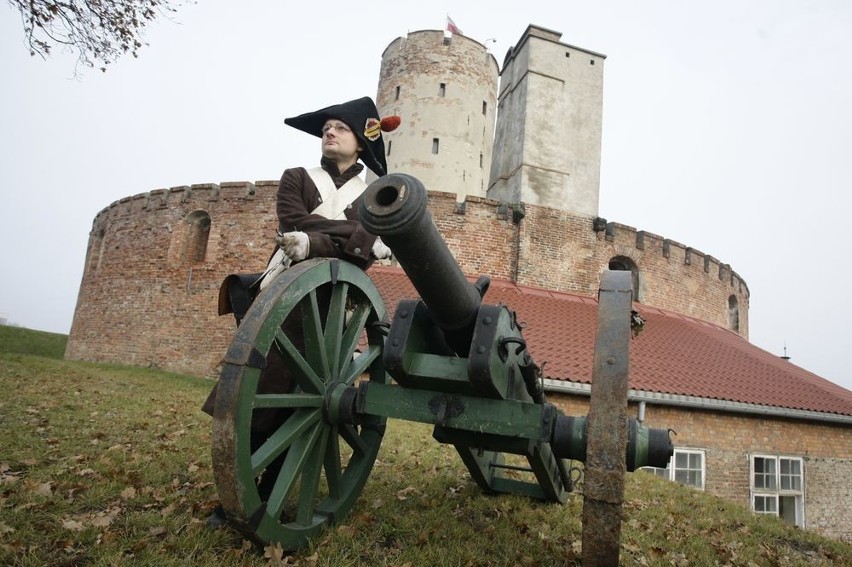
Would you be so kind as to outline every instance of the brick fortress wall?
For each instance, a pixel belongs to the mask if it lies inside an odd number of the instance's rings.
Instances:
[[[614,257],[628,257],[638,268],[638,302],[697,318],[730,329],[729,300],[733,296],[738,307],[738,333],[748,339],[748,317],[749,291],[747,285],[729,266],[702,252],[656,235],[614,222],[606,223],[597,231],[594,220],[588,217],[545,207],[525,205],[513,207],[493,200],[468,196],[464,203],[456,203],[450,193],[430,192],[429,207],[435,222],[464,271],[470,275],[487,274],[495,278],[510,279],[518,284],[596,297],[602,273]]]
[[[275,204],[276,180],[194,185],[157,190],[121,199],[98,213],[93,222],[82,280],[66,353],[67,359],[123,363],[195,375],[213,376],[234,332],[233,318],[217,316],[218,285],[227,274],[262,272],[273,247],[272,236],[276,227]],[[748,288],[730,267],[703,253],[658,236],[613,222],[596,228],[590,218],[540,206],[512,207],[487,198],[469,196],[459,204],[454,193],[429,191],[429,206],[433,220],[466,274],[484,274],[526,285],[596,297],[601,273],[615,255],[630,258],[639,269],[639,302],[701,319],[727,328],[729,298],[733,295],[739,307],[739,334],[748,337]]]
[[[158,190],[120,200],[101,211],[95,218],[89,240],[85,267],[65,355],[67,359],[109,362],[160,368],[180,373],[213,376],[233,334],[233,319],[217,315],[218,287],[227,273],[262,271],[272,249],[270,236],[277,226],[274,203],[277,182],[264,181],[255,184],[241,183],[206,184]]]

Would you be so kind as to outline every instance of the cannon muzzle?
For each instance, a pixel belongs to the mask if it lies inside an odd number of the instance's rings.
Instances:
[[[674,450],[670,435],[671,430],[647,428],[634,419],[629,419],[627,422],[626,469],[628,473],[645,466],[661,468],[667,467]],[[587,416],[565,416],[560,414],[556,419],[551,441],[554,453],[561,458],[578,460],[585,463],[587,456]]]
[[[428,211],[426,190],[418,179],[410,175],[394,173],[376,179],[364,190],[360,212],[360,221],[367,231],[382,238],[383,242],[389,246],[430,312],[434,321],[447,335],[448,343],[459,355],[466,356],[470,345],[470,338],[481,301],[480,292],[467,279],[436,228]]]

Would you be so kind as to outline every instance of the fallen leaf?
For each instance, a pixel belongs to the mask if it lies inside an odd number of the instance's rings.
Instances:
[[[662,548],[657,546],[653,546],[648,550],[648,554],[650,555],[652,559],[656,560],[661,558],[665,556],[666,551]]]
[[[4,524],[5,523],[0,522],[0,534],[9,533],[11,533],[15,531],[15,529]]]
[[[413,486],[409,486],[397,492],[397,498],[402,501],[406,500],[410,495],[417,493],[417,489]]]
[[[49,497],[53,495],[52,486],[53,482],[47,482],[38,485],[34,491],[36,494]]]
[[[268,559],[268,565],[279,567],[283,567],[295,564],[290,562],[290,556],[285,557],[280,543],[276,543],[275,545],[269,545],[264,548],[264,558]]]
[[[239,553],[238,555],[242,555],[246,552],[250,550],[254,547],[254,545],[251,541],[247,540],[243,540],[242,544],[240,548]]]
[[[62,521],[62,528],[73,531],[83,531],[85,528],[81,522],[74,520],[67,519]]]
[[[92,526],[101,528],[108,527],[114,521],[114,516],[106,515],[98,515],[93,518],[90,522]]]
[[[135,498],[137,493],[136,489],[132,486],[124,489],[120,494],[121,498],[125,500],[129,500]]]

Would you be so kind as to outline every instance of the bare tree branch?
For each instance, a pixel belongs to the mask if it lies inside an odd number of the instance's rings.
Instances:
[[[78,54],[78,64],[104,71],[108,65],[127,53],[137,57],[139,49],[145,45],[142,39],[145,27],[148,23],[161,16],[169,16],[175,13],[178,7],[193,0],[9,0],[10,4],[18,8],[21,13],[26,43],[31,55],[37,55],[47,59],[54,46],[62,46]]]

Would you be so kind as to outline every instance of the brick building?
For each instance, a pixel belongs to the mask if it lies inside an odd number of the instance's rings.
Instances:
[[[504,62],[497,104],[492,104],[487,84],[493,57],[475,41],[431,31],[409,34],[405,49],[395,41],[385,54],[388,67],[403,65],[408,82],[393,83],[402,75],[386,72],[380,81],[378,102],[385,114],[416,109],[421,126],[413,136],[402,129],[388,135],[389,162],[422,164],[417,174],[430,190],[428,206],[435,222],[466,274],[493,276],[486,303],[505,303],[518,312],[531,353],[545,368],[549,399],[573,416],[587,413],[598,286],[603,269],[631,270],[637,308],[647,320],[646,330],[631,343],[630,405],[647,426],[675,429],[676,454],[669,469],[657,473],[743,503],[757,512],[779,514],[790,522],[835,537],[852,540],[852,393],[748,343],[749,288],[731,267],[710,255],[661,236],[597,217],[600,140],[600,105],[604,56],[559,42],[559,34],[530,25]],[[218,286],[227,273],[260,271],[267,261],[275,228],[275,180],[195,185],[156,190],[115,201],[95,216],[66,355],[69,359],[116,362],[213,377],[233,333],[233,320],[216,316]],[[435,107],[477,116],[477,133],[498,107],[489,189],[482,195],[483,172],[472,176],[471,168],[488,169],[490,152],[440,168],[427,165],[472,143],[458,131],[428,131],[429,100],[451,97],[458,86],[453,75],[433,76],[436,65],[418,81],[410,80],[423,49],[434,49],[434,57],[453,60],[455,51],[468,67],[479,49],[484,66],[468,86],[477,92]],[[542,100],[566,106],[574,131],[565,154],[541,153],[534,139],[550,126],[537,120]],[[369,271],[391,310],[398,299],[415,295],[399,268],[379,265]],[[583,104],[572,110],[558,93]],[[472,190],[456,190],[472,179]]]

